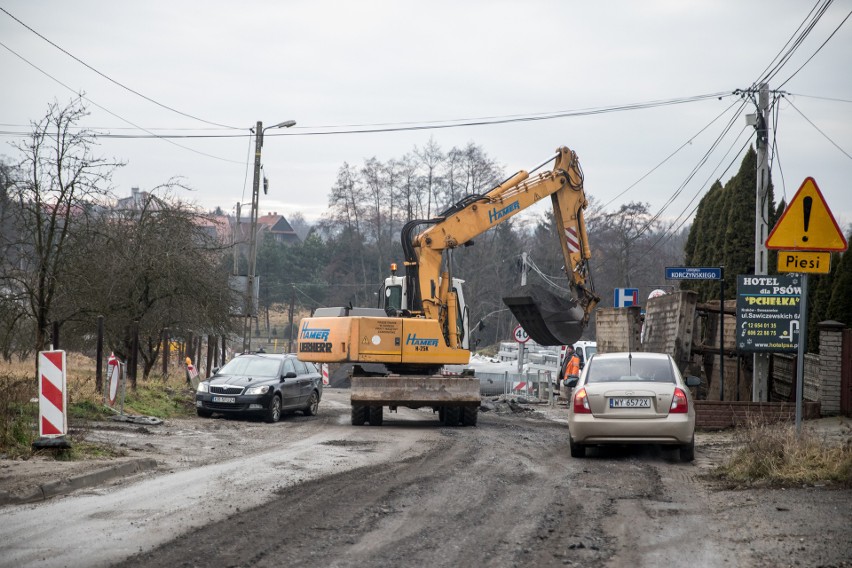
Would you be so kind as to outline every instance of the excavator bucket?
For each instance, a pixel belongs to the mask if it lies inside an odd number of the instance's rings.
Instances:
[[[563,298],[538,285],[532,284],[517,289],[508,297],[503,298],[504,302],[527,333],[536,343],[547,346],[554,345],[572,345],[581,338],[585,325],[585,311],[576,298]]]

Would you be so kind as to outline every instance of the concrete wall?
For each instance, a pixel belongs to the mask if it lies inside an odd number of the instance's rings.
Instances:
[[[818,324],[820,339],[819,370],[817,377],[817,397],[821,404],[822,414],[827,416],[840,414],[841,408],[841,388],[843,335],[844,325],[834,321],[829,321]]]
[[[697,300],[697,293],[690,291],[680,291],[671,294],[649,299],[647,304],[645,320],[642,330],[642,347],[644,351],[667,353],[673,357],[681,370],[685,369],[690,359],[692,344],[694,317]]]
[[[700,401],[751,402],[753,357],[751,353],[739,353],[736,349],[737,327],[735,300],[725,301],[723,342],[720,355],[719,301],[696,305],[694,292],[681,291],[658,298],[649,299],[643,328],[639,307],[623,308],[598,308],[597,313],[597,340],[599,352],[642,351],[666,352],[673,356],[684,374],[699,376],[703,381],[695,394]],[[803,401],[818,402],[823,415],[838,415],[841,409],[841,383],[844,324],[837,322],[820,322],[820,354],[805,354]],[[795,394],[792,388],[796,371],[794,355],[772,354],[769,400],[773,402],[794,402]],[[720,363],[723,367],[720,377]]]
[[[596,333],[597,349],[599,353],[633,351],[641,351],[640,334],[641,330],[640,307],[630,307],[628,308],[597,308],[596,313]]]
[[[842,323],[828,321],[820,323],[820,354],[805,354],[803,401],[819,401],[822,415],[827,416],[838,415],[840,411],[842,352],[842,332],[845,327]],[[796,356],[785,354],[773,354],[771,370],[771,401],[792,401],[795,397],[793,388],[796,374]]]

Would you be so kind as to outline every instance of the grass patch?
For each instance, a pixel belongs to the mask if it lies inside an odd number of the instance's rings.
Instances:
[[[84,420],[94,421],[99,420],[103,420],[114,414],[114,413],[101,404],[96,403],[92,400],[80,400],[82,401],[69,403],[68,412],[68,416],[69,422]]]
[[[138,383],[136,391],[127,390],[124,408],[126,414],[138,414],[160,418],[187,417],[195,415],[195,392],[185,387],[176,387],[165,381],[155,379]]]
[[[53,456],[56,461],[81,461],[89,459],[99,459],[121,457],[127,456],[127,452],[121,449],[112,446],[93,443],[83,440],[73,442],[72,448],[57,450],[49,450],[43,449],[33,452],[32,455]]]
[[[27,459],[35,454],[31,444],[38,439],[39,402],[30,402],[38,397],[34,360],[0,363],[0,457]],[[69,353],[67,359],[68,372],[66,389],[67,415],[69,430],[68,438],[72,444],[71,450],[39,450],[41,456],[50,451],[57,459],[76,460],[123,455],[110,446],[91,443],[84,441],[90,422],[103,421],[116,413],[118,405],[114,411],[104,406],[103,395],[96,386],[94,361],[82,355]],[[183,372],[164,378],[155,375],[146,380],[139,379],[135,393],[128,386],[123,409],[125,414],[154,416],[163,419],[195,416],[194,392],[185,386]]]
[[[714,470],[713,474],[721,480],[740,485],[776,486],[780,487],[807,484],[830,483],[852,488],[852,444],[832,444],[816,435],[803,430],[799,436],[792,424],[764,424],[754,421],[736,431],[736,440],[738,448],[726,462]]]
[[[0,374],[0,452],[15,457],[30,453],[30,446],[37,437],[37,431],[34,431],[38,415],[38,405],[29,401],[36,395],[37,390],[32,379],[28,377],[22,377],[9,374]]]

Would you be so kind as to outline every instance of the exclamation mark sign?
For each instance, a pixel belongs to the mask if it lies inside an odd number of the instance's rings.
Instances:
[[[803,198],[804,228],[804,232],[807,233],[809,229],[810,217],[812,206],[813,198],[808,196]],[[808,241],[808,235],[803,235],[802,239],[803,243]]]

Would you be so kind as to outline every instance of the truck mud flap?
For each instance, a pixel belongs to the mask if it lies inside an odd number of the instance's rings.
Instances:
[[[429,406],[437,407],[444,406],[479,406],[481,400],[479,379],[475,377],[445,377],[441,376],[421,377],[391,376],[387,377],[352,377],[351,394],[352,405],[399,406],[414,408]]]
[[[544,346],[573,344],[581,338],[584,328],[584,311],[575,298],[561,298],[543,287],[533,284],[515,290],[511,296],[504,297],[503,301],[530,337],[537,343]]]

